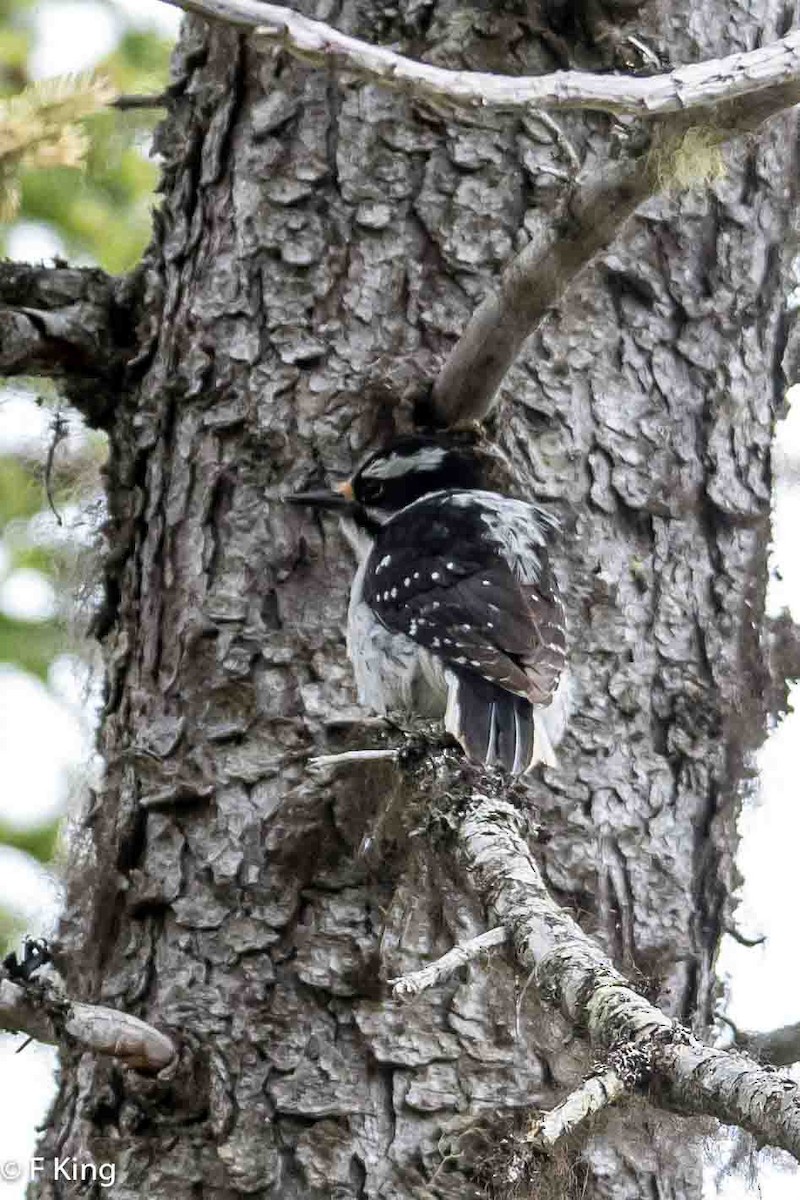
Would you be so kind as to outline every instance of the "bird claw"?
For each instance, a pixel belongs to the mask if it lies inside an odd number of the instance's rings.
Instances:
[[[404,740],[404,744],[400,750],[399,761],[404,765],[412,764],[436,751],[442,750],[453,743],[449,735],[444,734],[441,722],[436,721],[419,719],[408,722],[402,727],[397,727]]]

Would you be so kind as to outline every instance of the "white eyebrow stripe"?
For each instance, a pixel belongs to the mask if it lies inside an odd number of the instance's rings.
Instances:
[[[439,468],[447,455],[447,451],[443,447],[434,446],[432,447],[423,447],[411,454],[392,454],[384,458],[379,458],[373,463],[367,464],[362,473],[362,478],[382,480],[400,477],[410,470],[422,470],[433,471]]]

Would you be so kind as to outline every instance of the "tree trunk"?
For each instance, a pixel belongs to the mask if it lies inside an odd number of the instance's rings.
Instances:
[[[72,996],[134,1012],[181,1041],[182,1063],[172,1079],[150,1079],[68,1052],[41,1154],[117,1164],[112,1197],[461,1197],[505,1194],[494,1156],[509,1112],[554,1104],[590,1065],[588,1048],[519,976],[502,950],[402,1008],[384,984],[483,929],[486,918],[446,850],[409,835],[445,797],[416,794],[394,764],[357,765],[322,774],[307,769],[307,754],[381,744],[357,708],[342,633],[353,560],[335,524],[281,504],[286,492],[351,469],[363,452],[409,421],[442,356],[506,260],[550,211],[566,161],[544,125],[482,113],[460,123],[391,92],[256,50],[233,30],[188,20],[175,56],[173,104],[160,134],[164,200],[146,264],[137,374],[115,401],[108,480],[110,516],[106,601],[99,621],[109,672],[100,742],[108,773],[73,848],[60,960]],[[565,524],[555,561],[567,598],[576,707],[560,770],[532,780],[523,795],[538,824],[538,853],[554,893],[666,1010],[704,1032],[715,1002],[714,955],[730,906],[736,801],[749,753],[762,736],[768,692],[763,609],[769,528],[771,428],[782,403],[783,312],[795,162],[793,117],[730,154],[728,175],[710,188],[648,203],[531,342],[507,381],[489,430],[510,460],[522,493],[550,502]],[[532,73],[557,66],[554,48],[568,47],[579,65],[598,65],[589,27],[581,21],[545,37],[534,5],[403,1],[389,9],[366,2],[303,9],[357,35],[471,69]],[[572,1176],[584,1197],[700,1197],[701,1155],[656,1113],[627,1106],[594,1131]],[[785,6],[772,0],[752,10],[678,0],[665,12],[640,12],[635,29],[674,63],[750,47],[784,32]],[[561,124],[587,163],[624,151],[624,132],[606,117],[569,114]],[[63,1186],[46,1178],[39,1194],[61,1196]]]

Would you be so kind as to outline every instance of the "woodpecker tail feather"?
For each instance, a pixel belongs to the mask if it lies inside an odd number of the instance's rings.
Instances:
[[[513,774],[524,774],[541,762],[550,767],[557,767],[557,759],[544,724],[529,701],[475,675],[450,671],[448,675],[448,700],[444,726],[461,744],[470,761],[492,766],[501,766]]]

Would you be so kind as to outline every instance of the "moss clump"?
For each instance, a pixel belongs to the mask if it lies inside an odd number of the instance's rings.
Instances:
[[[726,169],[718,132],[712,127],[695,126],[687,129],[680,135],[674,135],[656,140],[650,152],[650,168],[654,173],[660,190],[683,190],[699,184],[703,186],[725,176]]]

